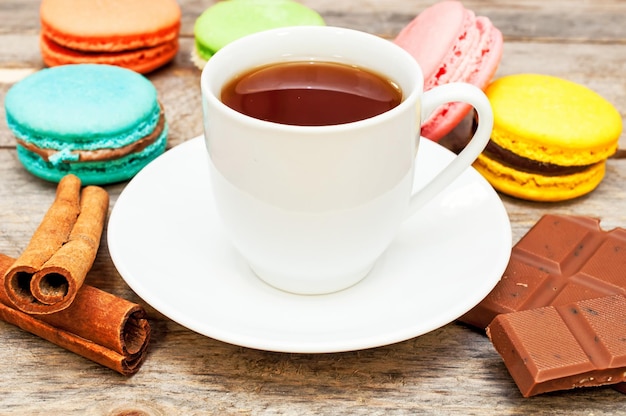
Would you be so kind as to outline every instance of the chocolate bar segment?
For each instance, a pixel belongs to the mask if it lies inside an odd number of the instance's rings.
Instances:
[[[626,381],[626,296],[616,295],[575,302],[558,306],[551,306],[498,315],[487,328],[487,333],[493,344],[502,357],[506,366],[524,397],[552,391],[619,383]]]
[[[535,225],[513,248],[510,261],[500,281],[488,296],[459,320],[465,323],[484,329],[499,314],[553,305],[559,305],[587,299],[617,294],[626,295],[626,230],[618,228],[608,232],[601,230],[598,220],[585,217],[545,215]]]

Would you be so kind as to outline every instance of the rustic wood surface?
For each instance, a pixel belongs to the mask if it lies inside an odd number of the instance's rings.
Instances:
[[[131,291],[114,267],[104,240],[87,283],[145,305],[155,332],[146,363],[135,377],[124,377],[0,321],[0,415],[62,414],[67,415],[172,415],[203,414],[236,415],[259,414],[318,414],[390,415],[399,414],[520,415],[623,415],[626,397],[607,387],[548,394],[528,399],[522,398],[495,350],[483,334],[454,322],[430,333],[397,344],[361,351],[320,355],[272,353],[230,345],[194,333],[162,316]],[[505,35],[505,49],[498,75],[526,72],[540,72],[564,77],[591,87],[616,105],[623,117],[626,113],[626,2],[622,0],[471,0],[464,4],[481,15],[489,16]],[[55,185],[40,181],[24,171],[16,158],[14,138],[5,123],[4,106],[0,106],[0,252],[17,257],[54,197]],[[169,148],[202,133],[199,81],[200,73],[187,58],[193,45],[193,24],[198,15],[214,1],[180,0],[183,16],[180,53],[172,64],[149,75],[157,88],[171,127]],[[626,227],[626,158],[610,159],[605,179],[596,191],[577,200],[555,204],[525,202],[502,196],[512,223],[514,241],[518,240],[540,216],[548,212],[601,217],[604,228]],[[0,103],[13,82],[43,66],[38,47],[38,0],[0,0]],[[421,10],[434,0],[303,0],[305,4],[319,11],[329,24],[359,29],[391,38]],[[125,183],[106,187],[114,204]],[[626,137],[622,135],[619,146],[626,149]]]

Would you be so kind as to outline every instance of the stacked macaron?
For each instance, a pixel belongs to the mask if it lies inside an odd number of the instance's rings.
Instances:
[[[246,35],[265,30],[288,26],[307,25],[324,25],[324,20],[317,12],[295,1],[289,0],[228,0],[218,2],[204,11],[197,19],[194,26],[195,46],[191,58],[195,65],[202,69],[210,57],[225,45]]]
[[[79,177],[84,184],[103,184],[127,180],[166,149],[167,125],[154,85],[143,76],[133,71],[116,66],[92,64],[77,64],[44,69],[29,76],[11,87],[5,98],[6,122],[17,138],[17,157],[29,172],[43,179],[56,182],[67,174],[72,173]]]
[[[180,25],[181,12],[176,0],[118,0],[96,1],[72,0],[42,0],[40,8],[41,29],[40,46],[44,62],[49,66],[83,63],[95,63],[117,65],[142,73],[147,73],[165,64],[174,58],[178,50],[178,37]]]
[[[490,142],[473,166],[499,191],[523,199],[539,201],[558,201],[570,199],[586,194],[596,188],[605,175],[605,160],[616,151],[622,128],[621,114],[607,100],[588,88],[573,82],[552,76],[536,74],[516,74],[497,79],[485,90],[494,111],[494,126]]]
[[[400,32],[394,41],[412,55],[421,66],[424,76],[424,89],[428,90],[436,86],[453,82],[467,82],[483,89],[490,83],[500,63],[503,47],[502,34],[487,17],[477,16],[457,1],[442,1],[424,10]],[[439,108],[426,120],[422,124],[422,136],[438,141],[455,127],[472,109],[467,103],[450,103]]]

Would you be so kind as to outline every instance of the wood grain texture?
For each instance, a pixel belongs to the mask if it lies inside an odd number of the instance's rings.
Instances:
[[[0,415],[35,415],[39,414],[90,415],[306,415],[348,414],[353,415],[455,414],[470,415],[622,415],[626,397],[607,387],[549,394],[528,399],[522,398],[493,347],[483,334],[455,322],[420,337],[384,347],[338,354],[280,354],[239,347],[201,336],[169,320],[144,302],[130,290],[114,267],[107,248],[106,232],[87,283],[144,305],[147,309],[154,333],[145,364],[136,376],[125,378],[0,321]],[[507,0],[503,1],[464,1],[465,5],[480,14],[489,16],[505,35],[505,50],[498,76],[523,72],[539,72],[561,76],[589,86],[613,102],[624,117],[626,113],[626,24],[626,3],[622,0],[584,1]],[[55,186],[28,175],[16,159],[14,138],[7,128],[2,105],[0,109],[0,252],[13,256],[20,254],[54,197]],[[203,133],[199,85],[200,73],[187,58],[193,46],[193,24],[198,15],[215,1],[179,0],[182,9],[181,50],[173,63],[149,75],[156,87],[170,125],[169,148]],[[606,178],[594,193],[576,200],[552,204],[525,202],[502,196],[512,224],[514,242],[518,240],[541,215],[548,213],[600,216],[604,228],[626,227],[626,159],[609,160]],[[0,103],[16,78],[43,67],[38,48],[38,0],[1,0],[0,15]],[[301,2],[319,11],[329,24],[356,28],[391,38],[423,8],[434,2],[423,0],[364,0],[357,3],[347,0],[305,0]],[[108,186],[113,206],[125,183]],[[620,139],[620,148],[626,148],[625,134]]]

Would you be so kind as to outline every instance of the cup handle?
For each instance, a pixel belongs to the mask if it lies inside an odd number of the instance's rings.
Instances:
[[[493,128],[493,115],[490,103],[483,91],[477,87],[466,83],[450,83],[431,89],[422,95],[421,120],[425,120],[433,111],[441,105],[451,102],[462,102],[470,104],[475,108],[478,115],[478,126],[471,140],[459,154],[440,172],[428,183],[413,194],[411,198],[407,217],[412,215],[420,209],[423,205],[434,197],[458,177],[465,169],[471,165],[487,145]]]

